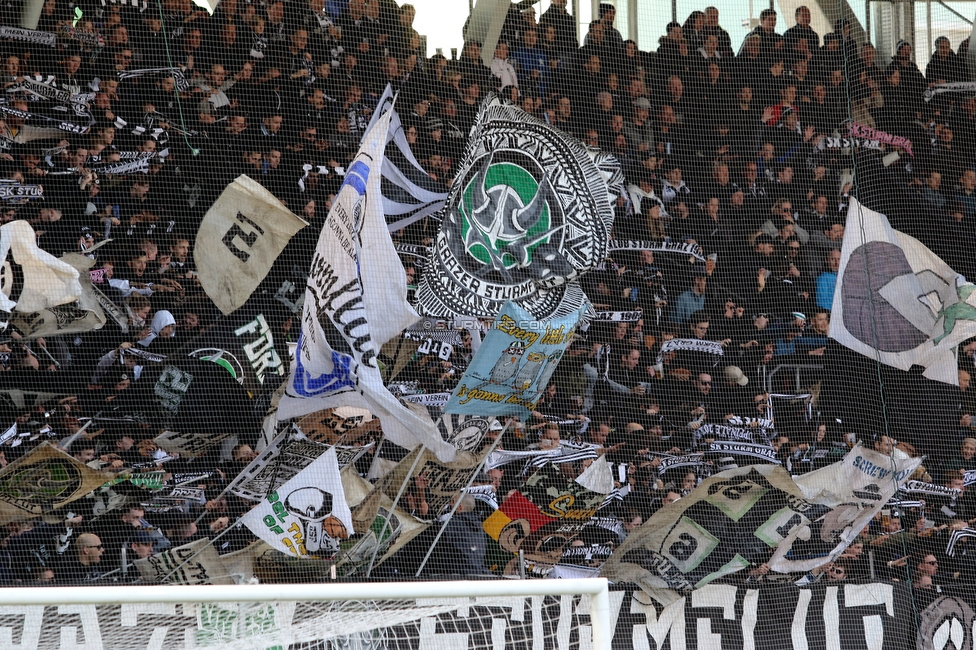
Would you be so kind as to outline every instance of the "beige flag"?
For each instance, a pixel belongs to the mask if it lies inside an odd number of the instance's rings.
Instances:
[[[44,442],[27,455],[0,470],[0,525],[13,521],[30,519],[60,508],[84,496],[112,479],[112,475],[93,470],[49,443]]]
[[[368,410],[360,408],[343,406],[321,410],[307,415],[300,420],[297,426],[309,440],[330,445],[338,444],[341,440],[343,444],[355,444],[360,442],[371,433],[379,429],[380,423]]]
[[[18,220],[0,226],[0,275],[0,309],[13,312],[30,313],[77,301],[82,294],[78,271],[69,264],[60,260],[37,246],[35,233],[28,221]],[[23,275],[23,286],[16,303],[10,299],[13,285],[13,276],[7,263],[8,253],[12,254],[13,261],[20,265]]]
[[[233,578],[239,583],[243,583],[253,577],[255,573],[254,568],[254,564],[255,558],[268,551],[272,550],[270,546],[261,539],[252,543],[245,548],[241,550],[221,556],[220,557],[221,562],[227,574]]]
[[[160,553],[154,554],[147,558],[135,560],[133,563],[139,570],[144,582],[151,583],[160,583],[188,585],[204,584],[223,585],[235,584],[234,580],[228,572],[210,539],[204,538],[182,546],[168,549]]]
[[[354,467],[349,466],[340,472],[346,499],[352,511],[352,516],[358,535],[342,544],[336,563],[338,574],[344,576],[365,572],[373,555],[382,530],[382,544],[376,556],[375,566],[379,565],[394,554],[429,526],[398,507],[389,515],[393,501],[357,474]]]
[[[81,333],[102,328],[106,322],[105,309],[109,310],[114,319],[122,325],[126,324],[125,316],[118,307],[91,283],[88,272],[94,261],[88,257],[74,252],[62,256],[60,260],[78,271],[78,281],[82,291],[77,301],[65,304],[52,306],[31,313],[15,312],[11,322],[26,339],[33,339],[41,337]],[[17,307],[25,302],[21,298]]]
[[[309,223],[295,215],[271,193],[249,177],[242,175],[227,186],[205,215],[200,225],[194,247],[194,259],[201,284],[205,292],[224,314],[230,314],[244,304],[270,270],[273,264],[290,239]]]
[[[470,481],[472,474],[477,470],[487,451],[477,454],[461,450],[457,450],[456,461],[449,463],[442,463],[433,452],[418,447],[405,457],[376,484],[376,489],[382,491],[391,499],[395,498],[404,483],[420,478],[427,484],[425,497],[429,508],[426,517],[432,520],[450,510],[451,501]],[[422,459],[414,465],[417,456],[422,450],[424,454]]]

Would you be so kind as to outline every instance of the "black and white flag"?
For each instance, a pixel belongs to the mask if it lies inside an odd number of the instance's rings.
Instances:
[[[395,98],[391,88],[388,84],[379,101],[366,132],[370,129],[384,112],[390,112],[391,116],[383,166],[381,188],[386,219],[390,232],[400,230],[438,211],[444,206],[448,193],[447,187],[430,177],[417,160],[410,148],[398,114],[394,107]]]
[[[311,464],[329,449],[335,449],[340,470],[347,465],[353,463],[370,449],[373,443],[364,446],[354,447],[335,446],[312,441],[305,437],[297,427],[290,427],[283,432],[231,482],[227,490],[236,495],[252,501],[261,501]]]
[[[252,301],[229,316],[221,318],[204,333],[187,344],[182,350],[187,356],[214,362],[223,367],[253,396],[273,392],[288,375],[288,353],[287,348],[280,336],[276,338],[265,314],[273,313],[267,304],[263,309]]]
[[[327,408],[346,406],[362,407],[381,419],[384,435],[393,443],[409,449],[422,444],[447,463],[455,457],[456,448],[444,441],[425,409],[418,406],[411,407],[397,400],[384,384],[377,362],[380,347],[420,318],[408,302],[405,270],[397,257],[383,217],[379,186],[390,115],[386,114],[370,130],[349,169],[322,228],[308,276],[298,347],[285,393],[279,401],[279,419],[295,418]]]
[[[925,378],[958,386],[957,345],[976,334],[976,286],[958,273],[918,240],[893,228],[886,217],[851,198],[831,314],[829,336],[844,346],[875,361],[906,371],[914,365],[923,366]]]
[[[0,26],[0,39],[7,39],[25,42],[32,44],[53,47],[57,47],[57,36],[55,33],[26,29],[10,26]]]
[[[440,316],[453,315],[496,317],[508,299],[540,321],[576,313],[586,299],[576,279],[597,267],[606,257],[614,215],[614,201],[623,191],[623,176],[616,158],[589,147],[515,106],[490,95],[482,104],[466,154],[451,188],[431,257],[417,291],[417,303],[423,313]]]

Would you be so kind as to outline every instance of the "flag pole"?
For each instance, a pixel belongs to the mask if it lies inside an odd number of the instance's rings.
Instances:
[[[95,419],[89,419],[75,434],[59,442],[57,446],[63,451],[67,452],[71,445],[81,437],[93,422]]]
[[[447,519],[435,537],[417,571],[414,577],[419,577],[430,557],[437,543],[443,534],[458,508],[461,501],[461,494],[460,492],[449,514]],[[467,484],[461,492],[466,492],[470,487],[476,476],[480,473],[488,458],[501,442],[503,436],[512,424],[512,419],[510,418],[489,449],[469,479]]]
[[[271,442],[265,450],[266,451],[274,445],[279,444],[283,444],[287,438],[297,432],[304,437],[304,433],[293,421],[290,426],[282,430]],[[260,456],[265,452],[263,451],[243,469],[238,476],[228,482],[220,494],[211,501],[218,501],[225,496],[235,485],[239,477],[246,472],[254,465],[260,461]],[[275,467],[271,482],[272,485],[276,482],[280,466],[283,461],[279,458],[274,459]],[[194,524],[198,524],[210,511],[205,510],[195,519]],[[336,442],[331,446],[336,447],[342,443],[345,437],[345,433],[336,440]]]
[[[187,564],[205,550],[213,545],[224,536],[240,524],[240,517],[238,520],[232,524],[228,523],[227,527],[213,538],[209,538],[208,543],[196,551],[191,555],[181,562],[160,580],[158,583],[165,584],[169,577],[173,575],[181,568]]]
[[[382,527],[367,570],[366,577],[370,577],[377,555],[385,534],[389,526],[389,521],[395,511],[400,500],[408,485],[413,478],[413,474],[416,468],[423,456],[426,450],[425,446],[421,445],[418,453],[408,473],[395,498]]]
[[[249,463],[235,478],[227,482],[220,494],[211,501],[218,501],[226,495],[230,489],[236,482],[238,477],[249,469],[253,465],[258,462],[261,454]],[[272,445],[280,443],[294,431],[302,432],[293,422],[290,426],[281,431],[271,442],[268,446],[269,449]],[[194,520],[194,524],[198,524],[206,515],[211,513],[204,507],[204,511]],[[275,475],[272,478],[272,485],[276,479],[278,466],[280,465],[280,459],[276,459]]]

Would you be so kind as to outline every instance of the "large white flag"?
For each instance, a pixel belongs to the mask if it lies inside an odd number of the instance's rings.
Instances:
[[[885,216],[866,207],[851,199],[832,309],[829,336],[843,345],[859,353],[906,371],[913,365],[925,366],[924,377],[954,385],[958,384],[955,350],[959,343],[976,334],[976,286],[957,273],[918,240],[893,229]]]
[[[385,388],[376,362],[380,347],[420,318],[406,300],[406,275],[393,246],[382,212],[380,173],[391,115],[387,112],[366,135],[356,157],[349,168],[322,229],[309,274],[298,348],[289,381],[279,404],[278,419],[294,418],[329,407],[350,406],[365,408],[381,420],[384,435],[395,444],[410,449],[423,444],[445,462],[454,460],[455,448],[444,441],[425,410],[408,408]]]
[[[3,225],[0,229],[0,269],[6,264],[8,253],[12,254],[13,261],[21,266],[23,281],[19,299],[14,301],[10,299],[13,282],[12,273],[6,273],[0,282],[0,309],[12,312],[29,313],[52,308],[78,300],[83,295],[78,270],[37,246],[35,233],[28,221],[18,220]]]
[[[333,557],[338,551],[340,542],[354,534],[351,512],[346,500],[339,472],[336,452],[334,446],[279,488],[270,494],[258,505],[241,518],[241,522],[274,549],[296,557],[315,556]]]
[[[779,544],[767,563],[773,571],[785,573],[810,571],[836,559],[881,510],[898,489],[902,487],[923,460],[918,458],[888,456],[862,447],[858,443],[842,460],[796,478],[795,483],[810,502],[830,508],[830,512],[813,521],[804,521],[802,515],[788,524],[795,527]]]

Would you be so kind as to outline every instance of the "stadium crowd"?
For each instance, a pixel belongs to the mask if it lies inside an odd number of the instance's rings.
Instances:
[[[247,502],[218,494],[255,455],[256,432],[241,432],[238,446],[191,460],[170,458],[154,444],[155,429],[112,416],[139,382],[143,359],[129,350],[173,355],[212,325],[219,314],[195,278],[193,250],[197,223],[225,186],[246,173],[313,225],[293,240],[261,291],[272,295],[296,268],[308,268],[319,228],[385,86],[400,91],[397,106],[410,147],[429,176],[449,188],[484,96],[493,91],[566,133],[614,154],[625,169],[626,193],[617,200],[613,239],[627,243],[582,281],[597,311],[640,314],[593,325],[571,347],[531,418],[514,426],[501,443],[502,450],[573,447],[607,456],[617,479],[614,498],[574,544],[610,550],[662,506],[687,495],[708,473],[748,459],[708,456],[705,464],[658,473],[662,459],[702,449],[708,424],[745,430],[796,475],[840,459],[856,440],[885,453],[927,456],[915,478],[961,491],[887,511],[827,572],[825,580],[867,577],[869,551],[876,552],[875,575],[928,584],[976,579],[963,551],[946,556],[946,533],[976,517],[976,506],[960,471],[976,469],[973,343],[962,347],[959,388],[947,387],[926,411],[929,427],[888,432],[868,403],[838,398],[839,362],[867,365],[827,341],[849,197],[888,213],[896,227],[917,236],[964,276],[976,279],[971,253],[976,204],[976,94],[925,94],[940,84],[969,80],[963,56],[942,36],[923,74],[912,60],[913,44],[901,41],[887,66],[839,20],[832,33],[817,34],[805,6],[787,18],[767,9],[736,52],[714,6],[669,24],[656,50],[645,52],[619,34],[612,5],[602,5],[581,43],[565,0],[553,0],[543,14],[513,5],[489,68],[481,62],[481,43],[467,42],[457,60],[425,55],[411,5],[387,0],[221,1],[212,16],[187,0],[135,3],[46,0],[37,30],[58,34],[57,45],[10,38],[0,40],[5,109],[0,124],[0,178],[43,186],[43,201],[7,200],[0,208],[0,221],[28,220],[41,248],[55,255],[78,251],[92,258],[103,290],[128,317],[127,332],[112,321],[98,332],[27,340],[10,327],[0,348],[0,387],[43,394],[31,403],[3,400],[0,422],[28,433],[0,446],[0,466],[22,457],[41,439],[67,438],[89,417],[97,420],[69,449],[78,460],[108,471],[164,468],[168,476],[203,470],[207,501],[160,514],[134,496],[83,499],[45,519],[7,524],[0,547],[0,582],[70,584],[133,578],[121,570],[129,561],[223,531],[247,509]],[[487,573],[478,505],[466,498],[427,572]],[[470,359],[469,338],[448,359],[418,353],[399,378],[430,394],[451,389]],[[93,124],[80,136],[63,127],[88,120],[22,88],[26,79],[68,93],[88,105]],[[478,477],[502,498],[522,480],[521,467],[508,464]],[[400,244],[429,246],[440,224],[430,217],[393,234]],[[281,307],[271,324],[276,341],[295,339],[294,312]],[[420,479],[405,496],[413,514],[433,520]],[[253,538],[244,527],[218,541],[221,554],[241,548]],[[414,547],[379,568],[399,575],[416,560]],[[794,382],[774,381],[771,370],[783,364],[804,366]],[[3,25],[17,25],[16,2],[1,7]],[[576,565],[606,554],[565,549]],[[753,581],[773,579],[762,564],[741,576]],[[423,258],[403,257],[410,274],[423,274]],[[147,160],[141,173],[116,173],[133,160]],[[875,145],[878,132],[904,138]],[[661,352],[671,340],[691,341]],[[667,244],[699,246],[666,251]]]

